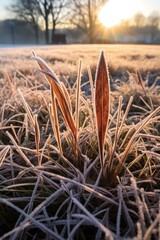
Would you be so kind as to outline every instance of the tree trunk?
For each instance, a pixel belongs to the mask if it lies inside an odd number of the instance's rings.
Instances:
[[[39,44],[39,29],[38,22],[34,19],[36,18],[32,17],[32,26],[34,31],[35,39],[36,44]]]
[[[93,32],[90,30],[90,32],[88,34],[88,39],[90,44],[93,44],[95,41]]]
[[[53,42],[56,28],[56,25],[54,21],[53,20],[52,27],[52,40],[51,41]]]
[[[45,20],[45,34],[46,44],[49,44],[49,30],[48,21],[48,17],[46,17]]]
[[[95,39],[94,41],[94,29],[93,14],[94,14],[93,11],[93,4],[91,0],[88,0],[88,9],[89,23],[88,35],[89,41],[90,44],[94,43]]]
[[[39,31],[38,26],[35,26],[35,38],[36,44],[39,44]]]
[[[91,37],[90,38],[90,42],[88,43],[93,44],[94,44],[95,40]]]

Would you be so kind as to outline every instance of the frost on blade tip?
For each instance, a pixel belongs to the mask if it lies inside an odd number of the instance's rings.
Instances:
[[[76,130],[75,123],[74,123],[71,111],[69,107],[69,103],[67,101],[66,96],[64,92],[61,84],[59,80],[54,73],[47,65],[44,60],[38,57],[34,54],[33,57],[34,60],[36,60],[39,66],[39,71],[44,74],[51,87],[52,91],[54,92],[61,110],[63,117],[64,120],[67,126],[71,129],[74,138],[75,140],[76,134]]]

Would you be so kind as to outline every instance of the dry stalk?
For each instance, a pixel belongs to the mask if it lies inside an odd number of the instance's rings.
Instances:
[[[108,168],[109,173],[113,172],[112,171],[113,164],[113,160],[116,149],[116,147],[119,135],[118,132],[119,134],[119,128],[121,116],[122,102],[122,96],[119,97],[119,102],[118,111],[116,125],[115,134],[114,141],[110,157],[109,159]]]
[[[140,73],[138,69],[136,72],[137,76],[137,81],[138,83],[141,87],[145,95],[146,95],[146,91],[142,78]]]
[[[35,128],[35,123],[34,118],[32,112],[25,99],[20,89],[18,89],[18,91],[21,97],[22,101],[24,105],[25,110],[30,121],[30,125],[31,125],[33,132]]]
[[[138,124],[138,127],[135,132],[134,132],[127,145],[123,153],[122,152],[122,156],[119,163],[116,168],[114,173],[112,181],[114,178],[115,180],[115,178],[119,173],[122,168],[125,161],[127,157],[127,155],[128,155],[135,140],[139,133],[142,129],[149,121],[156,113],[160,111],[160,107],[157,108],[157,109],[144,119],[140,125],[140,127]]]
[[[70,97],[66,88],[63,82],[61,82],[61,86],[66,99],[66,101],[67,101],[70,112],[72,112],[72,107]]]
[[[91,69],[88,65],[88,69],[87,67],[88,71],[88,73],[90,85],[91,91],[91,101],[93,104],[94,100],[94,94],[95,94],[93,81]]]
[[[7,154],[10,148],[10,147],[8,144],[2,151],[1,149],[0,156],[0,168],[2,166],[3,162],[4,161]]]
[[[56,139],[58,144],[59,150],[61,155],[63,155],[63,151],[62,149],[60,136],[59,125],[58,119],[57,108],[55,95],[53,90],[51,87],[51,91],[52,105],[52,109],[50,111],[50,116],[52,124]]]
[[[21,149],[20,145],[19,147],[18,145],[11,134],[7,131],[8,132],[6,132],[8,136],[12,142],[15,147],[16,150],[21,156],[24,160],[26,164],[32,168],[34,168],[34,166],[26,156]]]
[[[88,217],[88,218],[92,223],[93,221],[93,224],[102,230],[103,233],[104,231],[105,237],[105,238],[109,240],[113,240],[115,236],[115,234],[113,233],[101,223],[98,221],[99,220],[95,218],[94,215],[93,215],[79,202],[76,198],[72,197],[72,199],[73,203],[77,205]]]
[[[75,145],[75,156],[78,162],[78,137],[79,121],[79,114],[80,98],[80,91],[81,77],[82,61],[82,60],[79,61],[78,72],[77,78],[76,97],[76,109],[75,114],[76,112],[75,120],[76,130]]]
[[[40,137],[40,131],[38,122],[37,117],[39,116],[35,115],[34,117],[35,123],[35,138],[36,148],[38,163],[38,165],[41,166],[41,161],[39,149]]]

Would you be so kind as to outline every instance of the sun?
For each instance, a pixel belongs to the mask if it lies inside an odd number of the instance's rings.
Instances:
[[[99,14],[99,19],[102,24],[106,27],[112,27],[119,24],[122,20],[126,20],[130,18],[138,11],[139,11],[139,7],[138,0],[108,0],[107,2],[100,11]]]

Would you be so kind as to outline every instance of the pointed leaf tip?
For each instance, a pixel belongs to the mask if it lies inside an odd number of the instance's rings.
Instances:
[[[31,52],[34,57],[36,56],[35,52],[32,50]]]
[[[72,114],[69,108],[69,105],[66,99],[65,92],[64,94],[63,89],[59,80],[56,76],[54,72],[50,69],[43,59],[35,55],[34,57],[33,55],[33,59],[37,61],[39,67],[39,71],[44,74],[47,80],[51,86],[52,89],[56,96],[65,122],[70,128],[75,139],[76,135],[76,129],[75,124],[73,120]]]

